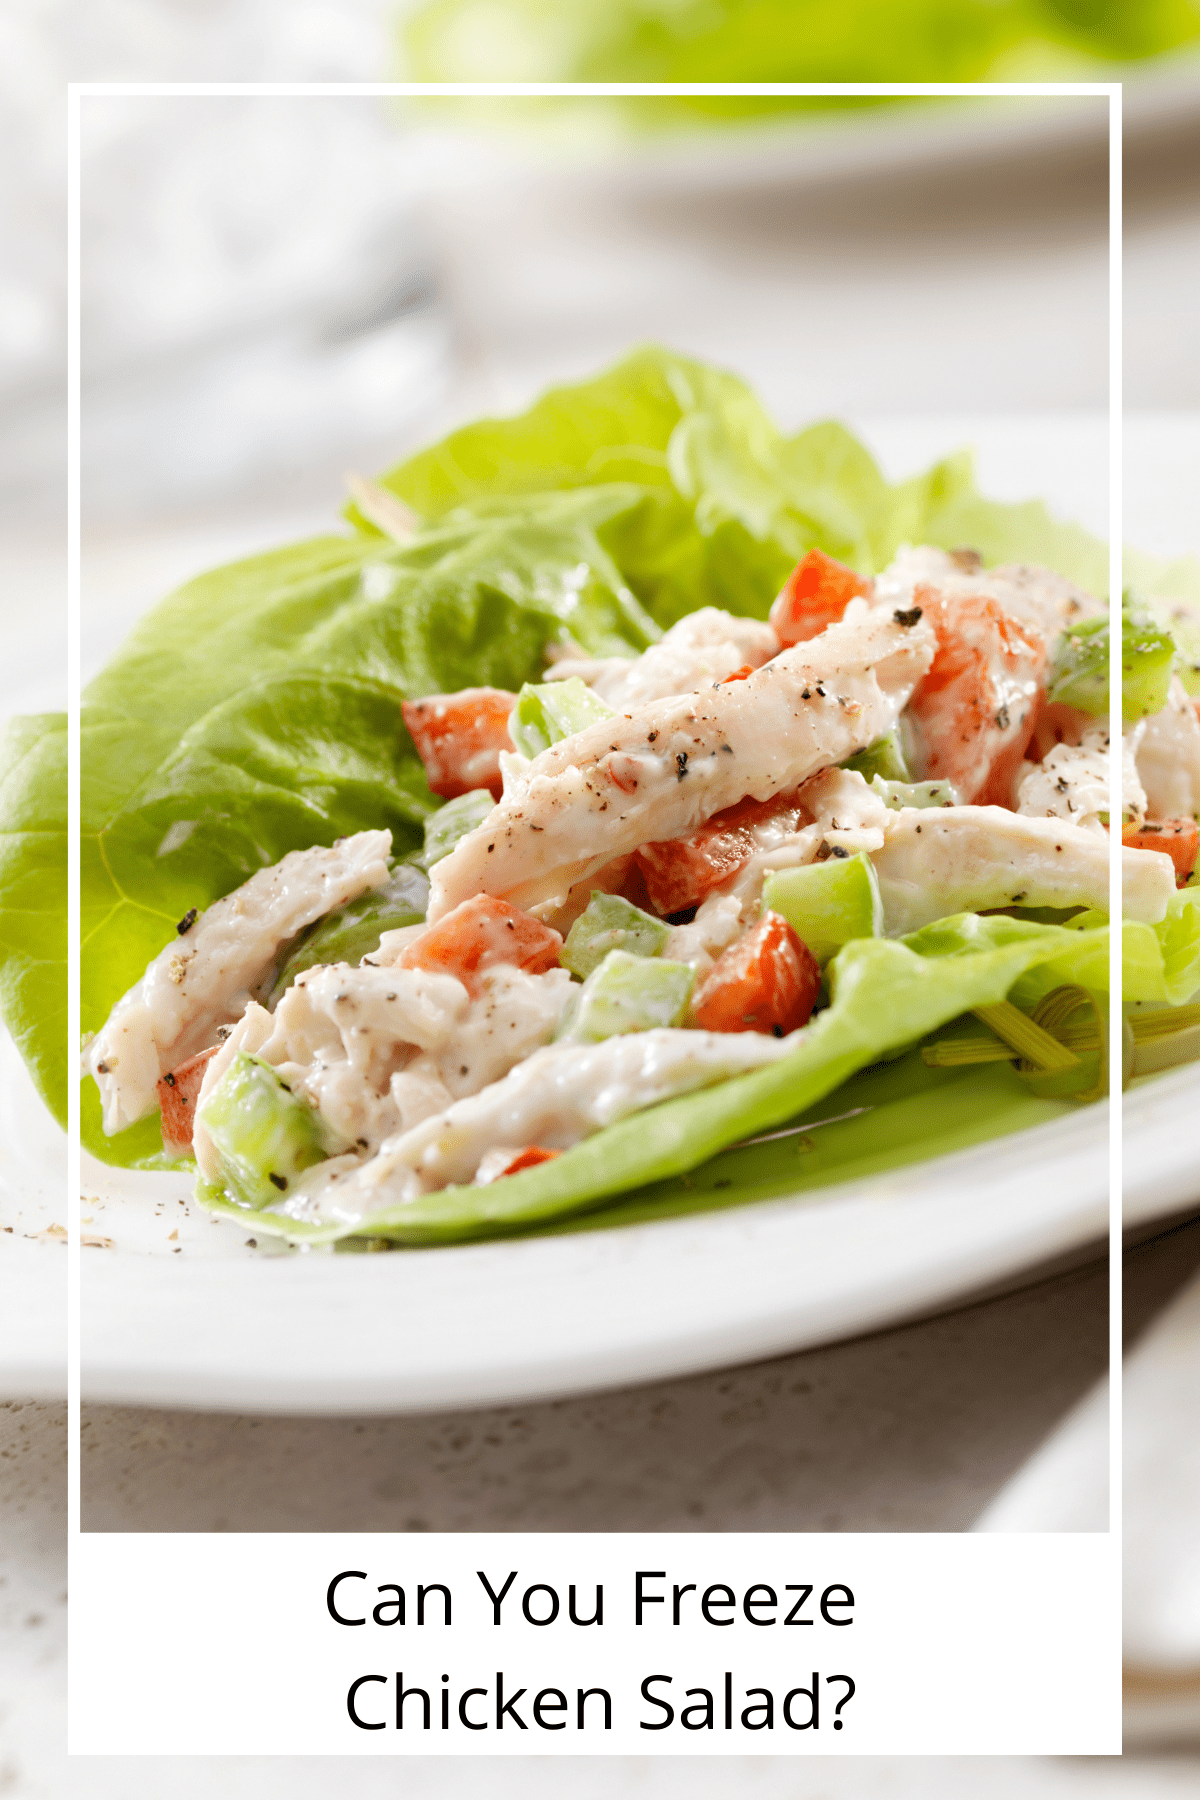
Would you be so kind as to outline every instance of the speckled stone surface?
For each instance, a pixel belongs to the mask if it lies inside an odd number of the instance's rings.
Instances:
[[[553,1403],[411,1417],[301,1419],[87,1407],[83,1435],[84,1529],[117,1531],[328,1530],[421,1531],[502,1530],[958,1530],[967,1527],[994,1491],[1105,1366],[1107,1281],[1100,1264],[1024,1292],[899,1330],[742,1368]]]
[[[298,1421],[92,1409],[84,1436],[88,1522],[93,1529],[154,1530],[287,1529],[957,1529],[968,1523],[1001,1480],[1088,1384],[1104,1361],[1107,1281],[1095,1265],[1031,1289],[896,1331],[741,1370],[550,1406],[410,1420]],[[1131,1759],[568,1759],[564,1761],[257,1759],[65,1759],[65,1408],[53,1403],[0,1405],[0,1795],[9,1800],[206,1800],[215,1790],[233,1800],[321,1800],[332,1791],[355,1800],[546,1800],[638,1796],[654,1800],[1001,1800],[1183,1800],[1200,1791],[1200,1759],[1178,1756]],[[1135,1332],[1200,1263],[1200,1220],[1137,1248],[1126,1259],[1127,1318]]]
[[[1097,1262],[1019,1292],[898,1329],[759,1364],[664,1383],[536,1405],[396,1418],[299,1419],[93,1407],[83,1412],[83,1528],[98,1531],[834,1530],[961,1531],[1107,1366],[1107,1270]],[[1200,1222],[1132,1251],[1126,1280],[1132,1320],[1147,1316],[1200,1259]]]

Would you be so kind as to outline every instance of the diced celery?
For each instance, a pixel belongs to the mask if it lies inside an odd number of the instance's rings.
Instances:
[[[851,858],[830,857],[827,861],[771,872],[764,883],[762,909],[781,913],[822,966],[849,940],[882,935],[883,912],[876,872],[868,856],[861,853]]]
[[[909,772],[898,728],[894,726],[886,735],[842,764],[843,768],[861,773],[869,783],[877,776],[890,781],[909,782]]]
[[[1097,615],[1080,622],[1064,633],[1058,642],[1051,668],[1047,693],[1050,701],[1063,703],[1097,716],[1107,713],[1109,702],[1109,657],[1110,635],[1107,615]]]
[[[877,775],[871,782],[872,788],[890,809],[897,810],[904,808],[940,808],[959,804],[959,795],[954,786],[946,781],[912,783],[888,780]]]
[[[519,692],[516,705],[509,719],[509,732],[516,750],[527,758],[533,758],[553,744],[582,730],[599,720],[613,716],[613,710],[578,678],[574,677],[566,680],[523,685]]]
[[[620,949],[610,950],[578,991],[575,1004],[557,1034],[576,1042],[597,1042],[613,1036],[682,1023],[694,983],[694,970],[687,964],[635,955]]]
[[[310,967],[339,962],[357,964],[379,946],[382,933],[424,920],[428,904],[429,883],[426,876],[416,868],[403,863],[394,869],[386,884],[326,915],[298,939],[280,970],[267,1003],[272,1008],[298,975]]]
[[[1175,661],[1175,645],[1170,633],[1157,623],[1127,594],[1122,610],[1122,704],[1124,720],[1132,722],[1161,710],[1165,704]],[[1072,626],[1060,639],[1050,674],[1048,699],[1070,705],[1097,717],[1107,714],[1109,703],[1110,632],[1107,615],[1097,615]]]
[[[496,804],[489,789],[476,789],[463,794],[447,802],[424,821],[424,848],[410,857],[410,862],[427,872],[454,849],[459,840],[480,825]]]
[[[1122,655],[1122,707],[1124,720],[1131,723],[1160,711],[1165,706],[1176,659],[1175,641],[1170,632],[1156,622],[1144,608],[1127,595],[1123,606]]]
[[[271,1066],[257,1058],[239,1052],[196,1113],[209,1136],[220,1161],[220,1184],[239,1202],[257,1210],[286,1193],[298,1175],[325,1158],[320,1119],[311,1107],[295,1097]]]
[[[1177,649],[1176,671],[1192,698],[1200,697],[1200,597],[1191,599],[1156,596],[1139,596],[1139,600],[1158,624],[1171,633]]]
[[[646,913],[617,895],[594,891],[587,908],[571,927],[559,958],[560,963],[581,980],[585,980],[613,949],[618,949],[643,958],[658,956],[671,930],[664,921]]]

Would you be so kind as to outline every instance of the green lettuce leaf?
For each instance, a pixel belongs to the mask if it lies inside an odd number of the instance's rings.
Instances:
[[[803,0],[575,0],[568,8],[553,0],[427,0],[404,14],[400,28],[406,75],[426,80],[619,81],[667,83],[862,80],[978,81],[991,78],[1036,80],[1086,76],[1109,64],[1155,56],[1200,37],[1200,21],[1185,0],[959,0]],[[851,97],[728,97],[699,95],[610,103],[632,130],[702,119],[715,121],[856,105]],[[499,117],[521,117],[520,102],[509,102]]]
[[[614,486],[578,496],[555,496],[515,517],[445,524],[400,547],[373,536],[322,539],[214,572],[180,590],[149,615],[86,694],[82,717],[83,835],[81,998],[83,1030],[96,1030],[192,907],[204,907],[289,851],[369,827],[390,827],[397,855],[419,848],[424,818],[437,806],[401,717],[402,699],[481,683],[515,689],[542,671],[544,643],[567,629],[590,654],[640,651],[656,634],[595,536],[595,526],[639,499]],[[88,1082],[83,1099],[83,1141],[99,1157],[133,1166],[160,1165],[157,1120],[145,1120],[115,1138],[104,1137],[95,1085]]]
[[[1188,1004],[1200,991],[1200,887],[1190,885],[1172,896],[1165,919],[1154,926],[1126,921],[1124,928],[1122,993],[1125,1002],[1158,1001],[1177,1005]]]
[[[369,1234],[412,1245],[451,1242],[534,1228],[604,1204],[608,1197],[686,1174],[742,1138],[776,1128],[812,1107],[859,1070],[899,1051],[972,1008],[1004,999],[1022,976],[1047,963],[1060,979],[1071,979],[1081,957],[1091,957],[1093,939],[1107,941],[1107,930],[1086,933],[999,916],[961,914],[937,922],[903,940],[857,939],[846,945],[830,965],[832,1003],[801,1033],[794,1051],[774,1065],[633,1114],[544,1164],[489,1185],[453,1187],[375,1212],[365,1219],[315,1225],[259,1210],[253,1214],[253,1228],[307,1243]],[[203,1202],[216,1211],[247,1219],[246,1210],[206,1188]],[[1107,986],[1102,958],[1090,968]]]
[[[0,734],[0,1014],[15,1041],[50,1112],[66,1126],[68,1057],[66,991],[67,923],[66,715],[52,714],[12,719]]]
[[[1101,596],[1108,590],[1106,549],[1080,528],[1055,521],[1039,501],[1007,505],[985,501],[975,489],[971,453],[958,451],[918,477],[890,485],[864,447],[840,424],[825,421],[786,438],[742,380],[658,347],[647,345],[592,381],[553,390],[521,416],[472,424],[380,477],[380,481],[427,521],[520,515],[529,498],[546,490],[597,489],[617,480],[642,497],[598,525],[598,535],[638,599],[663,628],[703,604],[764,618],[788,571],[814,545],[868,575],[883,569],[903,542],[976,547],[988,564],[1017,559],[1043,562]]]

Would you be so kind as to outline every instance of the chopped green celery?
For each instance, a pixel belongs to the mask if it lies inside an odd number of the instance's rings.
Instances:
[[[1170,634],[1127,594],[1122,609],[1122,700],[1124,720],[1132,722],[1160,711],[1165,706],[1175,659],[1175,644]],[[1047,697],[1098,717],[1106,714],[1109,706],[1109,669],[1110,633],[1107,615],[1095,615],[1071,627],[1060,638],[1051,670]]]
[[[870,786],[890,809],[897,810],[904,808],[938,808],[958,805],[960,801],[958,792],[952,784],[946,781],[914,783],[888,780],[876,775]]]
[[[245,1207],[259,1209],[286,1193],[297,1176],[326,1157],[319,1115],[308,1105],[295,1097],[271,1066],[256,1057],[238,1053],[197,1112],[220,1160],[220,1186]]]
[[[664,921],[642,911],[618,895],[593,891],[588,907],[570,928],[558,961],[575,976],[585,981],[611,951],[619,949],[638,958],[659,956],[671,929]]]
[[[578,1042],[598,1042],[613,1036],[682,1024],[695,980],[691,965],[633,954],[622,949],[611,949],[583,984],[557,1035]]]
[[[448,801],[424,821],[424,846],[407,859],[414,865],[426,871],[450,853],[461,839],[475,829],[494,808],[496,803],[489,789],[475,789]]]
[[[886,735],[867,748],[857,753],[842,764],[843,768],[861,773],[870,784],[876,777],[888,781],[909,782],[910,774],[898,726],[894,726]]]
[[[383,932],[424,921],[428,903],[429,884],[425,875],[416,868],[403,863],[395,867],[386,884],[333,911],[307,930],[298,940],[280,970],[267,1002],[271,1009],[300,974],[313,966],[336,963],[357,964],[379,946]]]
[[[1122,622],[1122,699],[1124,720],[1132,722],[1161,711],[1166,704],[1176,660],[1176,645],[1172,634],[1153,619],[1143,605],[1128,593],[1123,600]]]
[[[1109,706],[1109,653],[1110,633],[1107,615],[1099,614],[1081,621],[1063,634],[1058,642],[1051,668],[1047,693],[1049,701],[1065,703],[1095,716],[1106,714]]]
[[[516,705],[509,719],[509,732],[516,750],[527,758],[533,758],[553,744],[582,730],[599,720],[612,716],[614,710],[589,689],[582,680],[573,677],[567,680],[536,684],[525,683],[519,691]]]
[[[1146,609],[1163,628],[1170,631],[1178,652],[1176,671],[1192,698],[1200,697],[1200,599],[1168,598],[1160,595],[1138,596]]]
[[[869,857],[861,853],[851,858],[838,858],[769,873],[763,886],[763,910],[777,912],[784,917],[823,967],[849,940],[883,935],[883,912],[877,876]]]

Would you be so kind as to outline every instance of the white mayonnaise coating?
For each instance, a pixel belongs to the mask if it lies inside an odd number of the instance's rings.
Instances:
[[[778,652],[780,645],[769,623],[736,616],[715,607],[703,607],[681,619],[666,632],[661,640],[636,658],[559,658],[546,672],[547,681],[579,677],[613,708],[621,712],[657,699],[694,691],[705,685],[721,681],[744,665],[759,667]]]
[[[718,954],[757,917],[764,881],[769,873],[814,862],[824,846],[854,854],[882,849],[887,822],[895,816],[858,772],[833,768],[811,778],[800,790],[800,800],[814,822],[790,831],[771,820],[753,829],[759,847],[751,858],[703,902],[692,924],[675,928],[663,954],[692,963],[702,975]]]
[[[740,936],[750,918],[741,898],[731,891],[725,890],[711,893],[700,905],[692,922],[672,928],[663,947],[662,956],[669,960],[690,963],[702,976],[723,951]]]
[[[1006,564],[986,570],[972,567],[969,552],[952,554],[930,546],[902,546],[888,569],[875,578],[874,596],[875,604],[908,605],[917,586],[930,584],[949,597],[958,594],[985,595],[995,599],[1013,616],[1039,628],[1050,642],[1071,623],[1104,609],[1102,602],[1051,570],[1038,565]]]
[[[901,935],[953,913],[1011,906],[1086,907],[1108,911],[1109,845],[1107,837],[1055,819],[1027,817],[1000,807],[965,806],[942,809],[903,809],[891,815],[883,849],[871,857],[879,878],[888,935]],[[1122,854],[1125,916],[1151,924],[1163,918],[1175,887],[1174,871],[1169,856],[1126,849]]]
[[[274,962],[280,948],[309,924],[388,879],[389,830],[360,832],[331,846],[294,851],[209,907],[151,962],[141,980],[117,1003],[101,1031],[89,1042],[83,1058],[84,1072],[94,1074],[103,1100],[105,1133],[112,1134],[137,1121],[156,1107],[156,1082],[166,1072],[213,1043],[217,1027],[237,1020]]]
[[[354,1171],[333,1170],[338,1179],[330,1182],[323,1165],[307,1174],[291,1196],[273,1210],[294,1218],[348,1221],[452,1184],[472,1182],[487,1152],[499,1145],[565,1149],[607,1125],[666,1098],[692,1091],[777,1060],[794,1047],[792,1038],[779,1040],[756,1032],[718,1033],[659,1027],[589,1045],[558,1044],[539,1050],[490,1087],[453,1105],[385,1144],[380,1154]]]
[[[474,998],[454,976],[424,970],[341,965],[320,966],[302,974],[281,999],[273,1015],[252,1004],[207,1068],[197,1107],[192,1143],[202,1173],[214,1178],[217,1161],[203,1123],[203,1105],[238,1050],[257,1056],[275,1067],[284,1081],[319,1110],[330,1149],[375,1153],[384,1140],[461,1097],[486,1087],[551,1038],[570,994],[571,978],[564,968],[534,976],[507,964],[482,970]]]
[[[763,801],[791,790],[816,771],[839,762],[886,734],[933,658],[933,633],[923,621],[901,624],[888,613],[863,611],[781,654],[744,680],[653,703],[598,723],[542,752],[482,826],[465,837],[432,871],[430,922],[480,890],[528,907],[562,894],[619,855],[646,843],[688,835],[709,817],[747,796]]]
[[[1137,751],[1137,770],[1145,789],[1148,815],[1152,818],[1200,818],[1200,715],[1178,676],[1171,682],[1167,704],[1160,712],[1147,718]]]
[[[1025,816],[1059,818],[1078,827],[1106,835],[1101,816],[1110,813],[1110,737],[1107,723],[1100,720],[1084,731],[1077,747],[1063,742],[1049,751],[1041,763],[1027,766],[1016,788],[1017,811]],[[1122,787],[1123,812],[1132,819],[1139,821],[1145,812],[1145,799],[1128,739],[1123,740]]]

